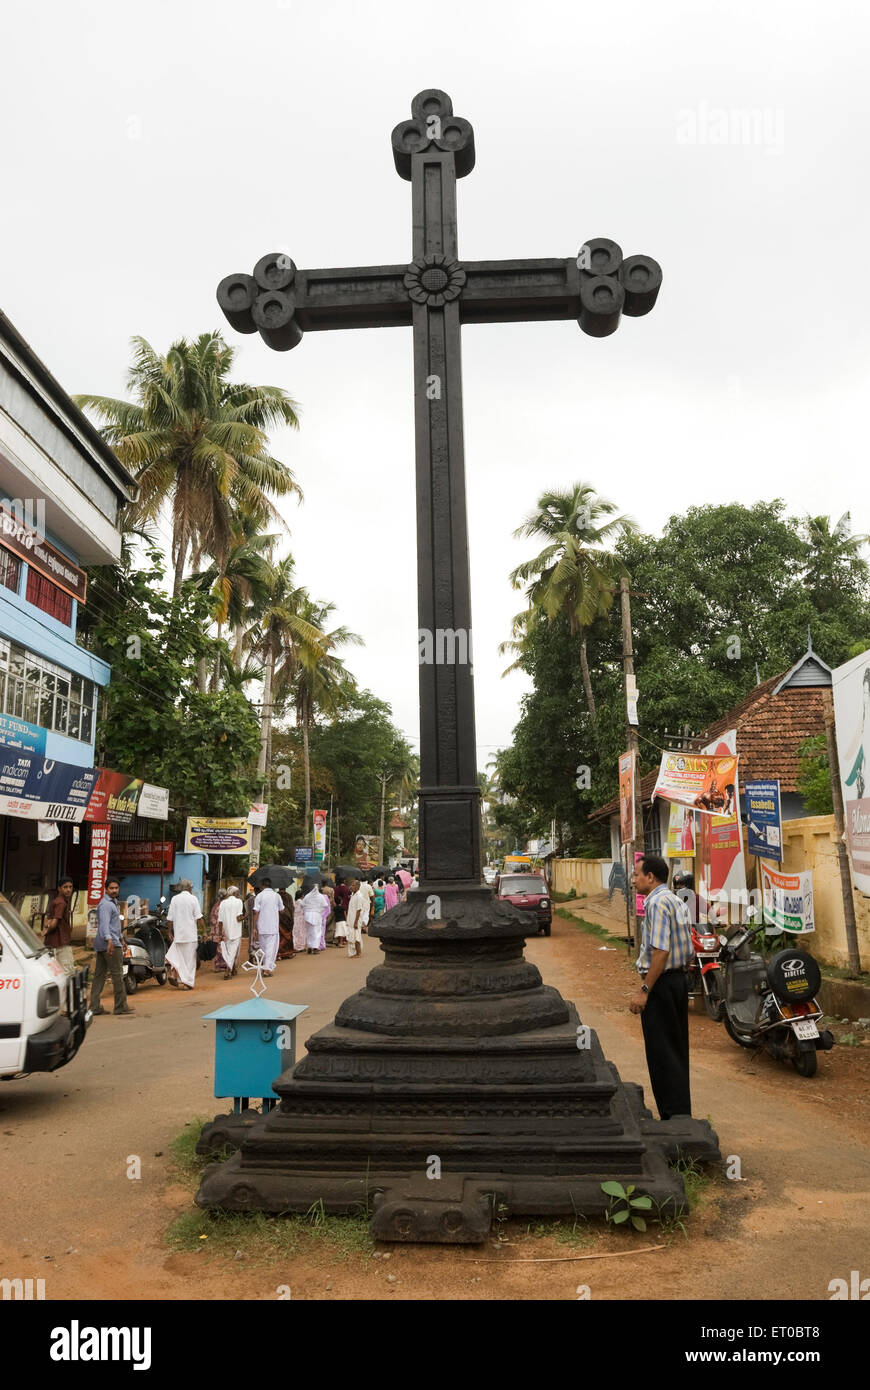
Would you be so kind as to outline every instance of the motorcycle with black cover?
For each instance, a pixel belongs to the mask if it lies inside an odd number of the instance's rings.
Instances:
[[[753,938],[766,929],[763,923],[754,927],[741,927],[729,937],[719,936],[720,986],[724,1005],[723,1022],[731,1038],[742,1047],[764,1049],[776,1060],[791,1061],[800,1075],[811,1078],[816,1073],[818,1051],[832,1049],[835,1041],[830,1030],[820,1030],[818,1025],[823,1015],[816,998],[821,982],[821,973],[814,957],[800,947],[791,947],[778,951],[767,961],[753,946]]]

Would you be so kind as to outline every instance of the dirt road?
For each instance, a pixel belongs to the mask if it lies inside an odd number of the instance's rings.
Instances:
[[[247,977],[227,983],[204,966],[190,995],[148,984],[133,999],[135,1018],[95,1018],[85,1046],[72,1064],[58,1073],[5,1084],[0,1089],[0,1163],[3,1217],[0,1229],[0,1277],[45,1278],[47,1298],[275,1298],[279,1285],[292,1286],[293,1298],[530,1299],[577,1298],[576,1286],[587,1284],[593,1298],[829,1298],[828,1283],[857,1269],[870,1276],[866,1214],[870,1179],[870,1045],[821,1055],[817,1078],[805,1081],[789,1067],[742,1053],[705,1014],[691,1018],[693,1113],[712,1118],[724,1155],[740,1158],[742,1182],[715,1175],[689,1223],[689,1239],[673,1233],[658,1250],[610,1259],[575,1259],[663,1244],[661,1236],[593,1230],[578,1246],[509,1221],[501,1242],[480,1248],[382,1247],[378,1253],[342,1250],[322,1241],[289,1258],[217,1257],[204,1246],[191,1253],[172,1253],[165,1240],[171,1220],[191,1207],[191,1184],[173,1174],[169,1141],[194,1116],[210,1116],[228,1107],[212,1097],[213,1027],[201,1015],[247,994]],[[530,940],[528,951],[548,982],[574,1001],[624,1078],[648,1085],[639,1024],[625,1006],[634,979],[623,950],[601,950],[601,940],[558,918],[551,938]],[[364,961],[351,961],[338,949],[280,964],[270,990],[277,998],[310,1006],[300,1021],[300,1041],[332,1019],[338,1005],[381,957],[377,944],[369,940]],[[141,1158],[141,1179],[126,1176],[132,1156]],[[558,1257],[560,1263],[518,1263],[524,1260]]]

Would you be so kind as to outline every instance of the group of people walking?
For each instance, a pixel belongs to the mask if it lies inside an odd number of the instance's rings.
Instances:
[[[274,889],[268,876],[261,879],[257,893],[251,890],[243,903],[237,886],[219,890],[205,924],[202,907],[190,880],[182,880],[165,914],[173,937],[165,958],[170,986],[191,991],[204,953],[213,962],[213,970],[230,980],[239,968],[244,925],[248,928],[250,957],[260,950],[264,975],[271,976],[278,960],[291,959],[298,953],[316,954],[329,948],[346,946],[349,957],[362,957],[364,938],[372,921],[405,899],[408,889],[416,887],[416,878],[405,884],[400,875],[387,874],[373,883],[359,876],[336,877],[335,886],[310,880],[294,892]],[[136,1011],[128,1004],[123,977],[124,944],[118,879],[109,877],[98,907],[90,1006],[94,1014],[107,1014],[100,1001],[105,985],[111,979],[114,997],[113,1014],[130,1015]],[[74,888],[72,878],[62,878],[45,918],[45,941],[68,973],[75,969],[71,944],[71,901]]]

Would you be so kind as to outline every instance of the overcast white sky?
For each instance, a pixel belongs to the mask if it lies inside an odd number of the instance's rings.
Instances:
[[[410,258],[410,186],[395,174],[389,136],[420,88],[441,86],[474,127],[478,166],[459,185],[460,254],[468,259],[574,255],[588,237],[605,236],[661,262],[665,279],[655,312],[595,341],[571,323],[468,327],[462,336],[479,762],[509,740],[525,678],[501,679],[497,646],[522,603],[506,574],[530,549],[510,537],[543,488],[587,480],[656,532],[671,513],[693,503],[785,497],[795,512],[852,513],[854,531],[870,531],[867,467],[870,279],[865,264],[868,235],[868,15],[861,3],[739,0],[712,3],[630,0],[609,9],[581,3],[332,3],[328,0],[49,1],[7,4],[3,5],[1,305],[68,390],[122,395],[131,334],[143,334],[161,351],[175,338],[218,327],[239,347],[238,377],[282,385],[302,404],[302,430],[274,441],[305,489],[305,504],[289,516],[299,577],[368,643],[350,656],[357,677],[392,705],[397,724],[417,739],[417,663],[410,330],[310,334],[288,355],[232,332],[214,301],[218,280],[279,248],[303,268],[401,262]]]

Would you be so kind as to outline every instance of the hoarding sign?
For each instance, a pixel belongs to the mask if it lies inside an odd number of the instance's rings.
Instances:
[[[172,840],[135,840],[129,841],[113,840],[110,847],[109,858],[109,866],[112,871],[125,874],[136,873],[157,873],[172,874],[175,866],[175,846]]]
[[[136,814],[141,818],[160,820],[167,820],[169,812],[169,794],[168,789],[142,782]]]
[[[761,869],[764,921],[780,930],[796,934],[810,933],[815,931],[812,880],[812,871],[804,871],[793,874],[783,874],[770,869],[762,862]]]
[[[634,787],[635,765],[635,756],[633,750],[620,755],[618,762],[619,776],[620,819],[620,836],[623,844],[632,843],[635,838],[635,792]]]
[[[89,908],[96,907],[103,898],[108,872],[108,863],[111,835],[111,828],[108,823],[92,824],[89,862],[87,903]]]
[[[0,713],[0,746],[25,749],[44,754],[46,746],[47,732],[45,728],[37,726],[11,715]]]
[[[779,862],[783,859],[780,786],[779,780],[760,780],[745,783],[747,815],[747,847],[750,854]]]
[[[855,885],[864,896],[870,896],[870,649],[832,672],[832,685],[841,785],[844,807],[846,841]]]
[[[207,817],[189,817],[186,822],[185,853],[249,854],[251,850],[251,828],[246,817],[223,818]]]

